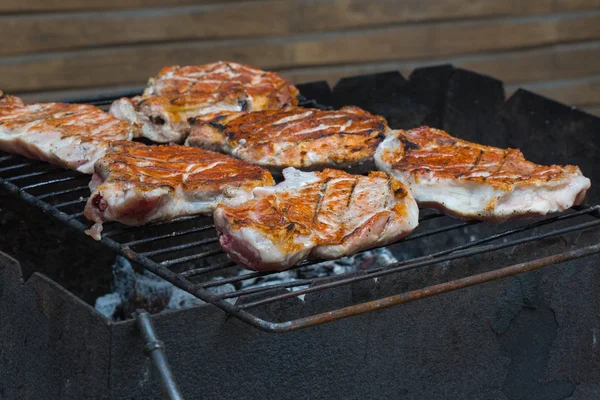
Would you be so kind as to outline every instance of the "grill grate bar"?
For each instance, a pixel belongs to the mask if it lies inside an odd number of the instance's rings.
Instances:
[[[600,226],[600,220],[598,220],[576,225],[546,233],[533,238],[530,237],[516,240],[489,247],[483,247],[431,259],[430,257],[422,258],[422,261],[411,263],[405,263],[401,262],[384,269],[379,269],[375,272],[367,271],[362,275],[338,280],[309,288],[270,297],[241,305],[237,308],[244,310],[273,302],[295,297],[297,296],[352,283],[418,268],[452,260],[485,253],[552,237],[579,230]],[[318,277],[315,281],[319,281]]]
[[[210,257],[216,255],[223,254],[223,249],[217,249],[219,250],[208,251],[188,256],[186,256],[170,260],[163,261],[158,264],[168,267],[186,262],[198,260]]]
[[[43,175],[54,172],[56,172],[52,170],[45,170],[41,171],[38,171],[26,174],[16,176],[3,179],[5,180],[3,181],[9,182],[13,182],[19,180],[38,176]],[[25,190],[25,187],[23,187],[22,190]]]
[[[0,168],[0,173],[22,168],[29,166],[35,165],[35,163],[20,163],[22,164],[18,164]],[[7,158],[2,158],[0,161],[1,161]]]
[[[179,274],[179,275],[183,277],[188,278],[200,275],[207,273],[229,268],[233,267],[237,265],[235,262],[231,261],[223,264],[219,264],[207,267],[198,268],[185,271]]]
[[[445,215],[438,213],[432,213],[434,214],[430,214],[422,216],[419,217],[419,222],[423,222],[429,220],[445,217]]]
[[[2,162],[10,160],[14,158],[14,156],[12,155],[6,155],[8,156],[4,156],[0,157],[0,162]]]
[[[287,282],[265,286],[247,289],[244,289],[234,292],[222,293],[215,296],[219,299],[238,298],[243,296],[260,293],[271,290],[275,289],[279,289],[283,288],[288,289],[295,287],[303,286],[307,286],[313,283],[314,279],[299,279],[291,282]],[[329,279],[332,277],[328,277]]]
[[[468,221],[461,223],[457,224],[439,228],[428,231],[421,233],[410,235],[398,243],[401,243],[407,242],[438,234],[474,225],[481,223],[478,221]]]
[[[72,188],[63,190],[47,193],[40,195],[37,196],[38,199],[44,199],[61,195],[75,192],[80,191],[85,189],[89,189],[88,185],[81,185],[83,186],[79,186]]]
[[[108,237],[117,235],[122,234],[127,232],[143,230],[145,228],[142,226],[136,226],[118,225],[116,228],[107,232],[103,233],[102,237]],[[170,224],[172,224],[184,221],[189,221],[189,220],[206,218],[206,216],[198,215],[193,215],[195,216],[182,217],[175,220],[154,223],[150,226],[155,227]],[[209,230],[214,228],[216,226],[214,224],[204,225],[202,230]]]
[[[146,252],[141,252],[142,255],[149,257],[166,253],[182,250],[195,247],[202,245],[215,243],[218,242],[218,238],[214,237],[200,240],[193,242],[184,244],[155,250]]]
[[[72,205],[79,204],[85,202],[87,202],[88,198],[89,197],[83,197],[78,199],[70,201],[59,203],[54,205],[54,207],[59,208],[60,208]]]
[[[67,215],[67,218],[70,219],[74,219],[79,218],[83,216],[84,216],[84,212],[80,212],[76,213]]]
[[[129,242],[125,243],[124,245],[131,247],[141,244],[144,244],[163,239],[168,238],[187,235],[188,234],[200,232],[214,228],[214,225],[207,225],[205,226],[192,228],[185,230],[177,231],[170,233],[162,235],[136,240]]]
[[[68,176],[70,177],[60,178],[28,185],[21,187],[21,190],[26,190],[39,187],[70,181],[71,181],[82,178],[79,176]]]
[[[251,272],[246,274],[245,274],[228,278],[225,278],[218,281],[214,281],[205,283],[200,285],[203,289],[207,289],[213,287],[219,286],[230,283],[233,284],[249,279],[257,278],[269,275],[273,275],[273,272]],[[285,271],[290,271],[304,267],[307,264],[301,264],[288,269]],[[323,262],[324,261],[320,261],[315,263],[316,264]]]

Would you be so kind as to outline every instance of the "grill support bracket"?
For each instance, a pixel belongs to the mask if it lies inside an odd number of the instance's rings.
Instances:
[[[182,396],[171,371],[164,349],[164,343],[158,339],[156,332],[149,313],[143,310],[138,312],[137,318],[137,324],[145,343],[144,350],[144,354],[151,359],[160,377],[161,386],[168,399],[173,400],[184,400]]]

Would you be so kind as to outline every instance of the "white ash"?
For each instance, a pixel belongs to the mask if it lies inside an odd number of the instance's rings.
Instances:
[[[96,310],[111,319],[118,320],[129,318],[136,310],[143,309],[151,313],[188,308],[205,303],[203,301],[171,284],[163,279],[148,271],[136,272],[129,261],[120,255],[112,266],[113,278],[112,292],[98,298],[95,304]],[[364,252],[354,256],[331,261],[325,261],[308,268],[302,268],[244,280],[239,283],[241,289],[247,289],[294,282],[300,280],[318,278],[354,272],[389,265],[399,260],[385,247]],[[207,289],[212,293],[219,294],[232,292],[237,289],[231,284],[225,284]],[[243,269],[239,271],[239,277],[253,272]],[[304,285],[289,288],[293,291],[308,287]],[[223,277],[215,277],[210,280],[219,280]],[[225,300],[235,302],[235,298]]]
[[[118,256],[112,267],[113,279],[112,292],[98,298],[95,303],[95,309],[99,312],[111,319],[116,320],[126,319],[139,309],[143,309],[151,313],[188,308],[205,302],[188,293],[176,287],[169,282],[148,271],[136,272],[129,261],[125,257]],[[235,291],[234,285],[227,284],[208,289],[211,293],[218,294]]]
[[[337,260],[325,261],[308,268],[303,268],[296,270],[290,270],[279,273],[245,280],[241,282],[241,287],[244,289],[267,286],[275,284],[290,283],[294,282],[298,280],[318,278],[366,270],[373,268],[386,266],[398,262],[398,259],[386,248],[380,248],[364,252],[351,257],[345,257]],[[300,286],[290,287],[292,291],[306,288],[307,286]],[[243,270],[238,274],[241,276],[251,273],[251,271]]]

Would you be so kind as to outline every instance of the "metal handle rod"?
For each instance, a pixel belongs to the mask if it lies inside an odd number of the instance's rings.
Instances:
[[[162,388],[168,399],[173,400],[184,400],[171,372],[164,350],[164,343],[158,339],[157,335],[148,312],[144,311],[139,311],[137,318],[137,322],[145,342],[144,353],[151,358],[160,376],[161,384]]]

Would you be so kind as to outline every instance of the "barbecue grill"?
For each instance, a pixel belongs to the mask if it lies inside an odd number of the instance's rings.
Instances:
[[[526,259],[498,261],[498,265],[479,265],[460,274],[453,271],[444,275],[439,282],[426,282],[421,288],[401,283],[406,271],[430,268],[454,262],[468,263],[477,257],[520,246],[536,247],[552,239],[575,235],[600,229],[600,206],[593,203],[577,207],[564,213],[538,219],[495,226],[471,221],[460,221],[429,210],[421,210],[419,229],[393,247],[395,253],[406,255],[405,259],[392,264],[333,276],[311,276],[310,271],[319,267],[319,261],[304,262],[294,268],[300,278],[289,282],[269,281],[269,277],[279,274],[271,272],[240,272],[240,268],[227,259],[219,245],[211,218],[200,216],[181,218],[175,221],[139,227],[130,227],[115,223],[106,223],[101,243],[114,251],[189,293],[256,328],[270,332],[289,332],[433,296],[600,253],[600,243],[582,243],[576,240],[564,251],[546,253]],[[436,67],[416,71],[408,82],[397,73],[381,74],[361,79],[343,79],[331,93],[323,83],[301,86],[301,93],[313,95],[311,100],[303,99],[304,105],[316,107],[341,106],[343,100],[386,116],[394,129],[424,123],[443,128],[458,118],[443,119],[441,115],[461,115],[461,110],[444,108],[446,103],[440,99],[443,93],[453,94],[451,85],[436,87],[436,79],[451,71],[455,79],[478,79],[477,75],[447,67]],[[83,207],[89,195],[89,176],[11,154],[0,153],[0,185],[20,198],[82,233],[92,225],[83,216]],[[304,296],[334,297],[340,287],[357,288],[354,296],[326,303],[310,312],[295,312],[293,304]],[[476,120],[455,124],[455,129],[450,131],[457,136],[490,144],[506,145],[501,137],[496,144],[482,139],[481,122]],[[148,351],[160,347],[146,316],[140,318],[143,331],[147,333]],[[503,126],[501,112],[488,115],[482,112],[477,116],[491,126]],[[69,101],[105,105],[116,99],[113,95]],[[397,86],[395,93],[387,93],[387,102],[377,98],[377,89],[391,83]],[[232,292],[216,294],[210,289],[231,283],[236,289]],[[264,277],[266,285],[248,288],[245,282]],[[406,92],[413,102],[409,107],[401,107],[406,98],[388,99]],[[396,282],[395,290],[378,290],[379,282]],[[450,245],[440,246],[442,236],[446,238],[453,233]],[[503,103],[491,96],[490,100],[499,110]],[[529,94],[521,92],[516,99],[527,99]],[[494,87],[485,91],[486,96],[496,91]],[[422,254],[414,255],[414,248],[419,248]],[[161,371],[168,371],[164,362]],[[352,97],[359,92],[360,98]]]
[[[236,285],[246,280],[276,274],[276,272],[254,272],[232,276],[226,270],[237,267],[235,263],[222,260],[211,261],[223,255],[210,218],[203,217],[186,217],[176,221],[139,227],[128,227],[117,223],[107,224],[101,242],[113,250],[191,294],[260,329],[273,332],[287,332],[423,298],[560,263],[600,252],[600,243],[462,278],[437,285],[322,313],[284,322],[268,321],[251,312],[259,306],[311,293],[414,269],[545,239],[600,226],[600,218],[590,221],[574,223],[567,227],[553,228],[558,222],[575,221],[582,215],[600,217],[600,205],[579,207],[561,215],[540,219],[515,228],[508,229],[441,251],[434,251],[426,255],[383,267],[366,270],[359,274],[345,274],[332,277],[317,277],[214,295],[208,289],[219,285],[232,284]],[[90,176],[49,166],[44,163],[0,153],[0,181],[8,190],[83,233],[93,225],[83,217],[83,207],[90,194],[87,185]],[[433,229],[419,229],[401,242],[408,242],[475,225],[476,221],[453,223]],[[441,214],[424,212],[419,219],[421,224],[433,219],[446,218]],[[234,304],[225,300],[245,298],[261,293],[261,298]],[[230,277],[214,280],[202,280],[203,276],[218,272]],[[178,267],[203,260],[208,265],[197,268]],[[308,261],[294,267],[308,269],[320,262]],[[509,238],[524,232],[527,236],[495,243],[501,239]],[[171,256],[189,248],[193,251],[191,255]],[[303,286],[302,289],[282,293],[272,289],[289,289]],[[549,231],[540,234],[535,228],[550,227]],[[183,243],[171,245],[172,239],[178,237]]]

